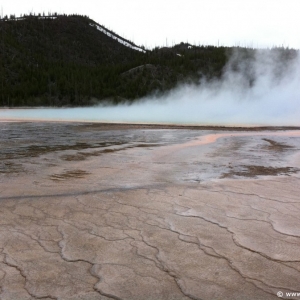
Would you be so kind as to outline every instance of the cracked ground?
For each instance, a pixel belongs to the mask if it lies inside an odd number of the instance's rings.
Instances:
[[[1,123],[0,168],[0,299],[7,300],[47,299],[88,300],[120,299],[124,300],[197,299],[207,300],[216,299],[278,299],[277,292],[300,292],[300,176],[300,131],[223,132],[199,130],[118,128],[113,130],[106,127],[73,123]]]

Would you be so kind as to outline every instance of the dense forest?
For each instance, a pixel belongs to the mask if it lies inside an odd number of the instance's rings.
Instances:
[[[235,48],[191,45],[187,43],[183,43],[170,47],[157,47],[152,50],[147,50],[121,37],[85,16],[73,15],[54,15],[31,15],[18,18],[14,16],[6,17],[0,20],[0,106],[82,106],[91,105],[104,101],[111,101],[116,103],[135,100],[150,94],[160,94],[168,91],[180,83],[189,83],[200,84],[202,78],[208,80],[222,77],[224,67]],[[255,53],[255,49],[238,48],[242,60],[253,59]],[[296,54],[295,50],[283,49],[277,49],[285,59],[293,58]]]

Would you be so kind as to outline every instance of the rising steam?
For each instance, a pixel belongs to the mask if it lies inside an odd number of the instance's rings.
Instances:
[[[245,57],[246,53],[241,50],[234,52],[225,68],[222,78],[217,80],[203,81],[198,85],[181,85],[164,96],[156,97],[147,97],[132,105],[125,105],[85,108],[17,110],[7,110],[0,112],[0,118],[11,119],[69,120],[111,122],[146,123],[196,124],[203,125],[269,125],[284,126],[289,125],[300,126],[300,57],[299,53],[294,52],[294,57],[288,59],[283,57],[281,51],[265,50],[257,50],[252,57]]]

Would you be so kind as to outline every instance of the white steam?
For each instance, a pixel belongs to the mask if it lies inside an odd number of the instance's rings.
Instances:
[[[221,80],[215,80],[207,82],[203,81],[200,85],[182,85],[162,97],[147,97],[132,105],[125,105],[85,108],[17,110],[7,110],[0,112],[0,119],[21,119],[64,120],[111,122],[146,123],[198,124],[203,125],[253,125],[300,126],[300,55],[293,59],[285,60],[279,55],[280,51],[262,50],[256,51],[255,57],[249,60],[242,58],[243,54],[239,51],[233,54],[228,64]]]

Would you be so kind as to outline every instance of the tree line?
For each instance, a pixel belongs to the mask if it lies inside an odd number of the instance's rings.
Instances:
[[[197,46],[183,43],[170,47],[157,47],[144,53],[125,46],[96,29],[92,24],[98,24],[86,16],[76,15],[59,15],[55,13],[47,16],[30,14],[16,19],[14,16],[3,18],[0,23],[0,77],[1,83],[0,106],[85,106],[108,100],[117,103],[124,101],[133,101],[153,93],[158,94],[166,92],[183,82],[198,84],[204,76],[208,80],[221,77],[225,66],[234,48],[207,46]],[[254,55],[254,49],[244,49],[246,59]],[[283,50],[288,58],[292,50]]]

